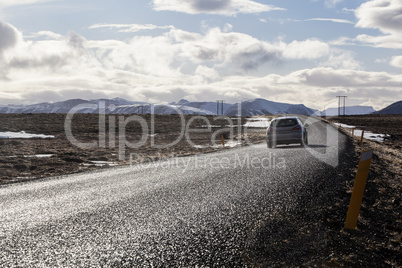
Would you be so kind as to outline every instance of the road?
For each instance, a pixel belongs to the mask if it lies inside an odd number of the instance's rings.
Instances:
[[[322,161],[300,146],[280,146],[275,149],[268,149],[265,143],[203,155],[177,158],[145,164],[110,169],[0,187],[0,248],[0,267],[19,266],[79,266],[83,267],[98,266],[252,266],[257,263],[259,243],[266,249],[270,242],[261,238],[261,229],[268,235],[278,233],[275,229],[266,229],[267,223],[281,223],[289,212],[299,209],[306,198],[315,199],[321,183],[329,174],[342,171]],[[321,122],[310,123],[309,132],[310,148],[320,153],[326,152],[326,156],[342,158],[346,138],[335,129]]]

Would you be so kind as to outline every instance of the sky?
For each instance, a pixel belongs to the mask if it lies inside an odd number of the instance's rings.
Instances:
[[[185,99],[192,101],[207,101],[224,100],[229,103],[258,98],[263,98],[273,101],[298,104],[302,103],[311,108],[322,109],[337,105],[336,95],[347,95],[347,105],[367,105],[379,109],[402,99],[402,0],[394,0],[163,0],[0,0],[0,105],[54,102],[72,99],[124,98],[129,100],[156,103],[167,103]]]

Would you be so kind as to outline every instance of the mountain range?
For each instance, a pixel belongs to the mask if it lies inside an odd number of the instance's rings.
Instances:
[[[180,112],[184,114],[196,115],[223,115],[232,116],[251,116],[269,114],[295,114],[312,115],[317,111],[307,107],[302,104],[292,104],[275,102],[262,99],[256,99],[234,104],[225,103],[219,104],[216,102],[191,102],[183,99],[178,102],[174,102],[167,104],[153,104],[142,102],[130,101],[120,98],[113,99],[99,99],[93,100],[73,99],[65,101],[52,103],[43,103],[28,105],[12,105],[0,106],[0,113],[68,113],[76,106],[76,112],[83,113],[98,113],[100,108],[105,110],[106,114],[147,114],[151,113],[160,114],[176,114]]]
[[[259,98],[234,104],[226,103],[218,103],[213,101],[193,102],[183,99],[177,102],[173,102],[168,104],[152,104],[144,102],[132,101],[120,98],[113,99],[97,99],[93,100],[73,99],[52,103],[42,103],[27,105],[0,105],[0,113],[68,113],[75,107],[81,107],[75,112],[82,113],[98,113],[100,108],[105,110],[106,114],[147,114],[151,113],[160,114],[175,114],[180,113],[190,115],[222,115],[233,116],[253,116],[269,114],[291,114],[314,115],[324,115],[331,116],[338,115],[338,108],[328,108],[323,111],[312,109],[302,104],[294,104],[275,102]],[[402,114],[402,101],[399,101],[377,112],[370,106],[352,106],[344,107],[347,115],[378,113],[379,114]]]

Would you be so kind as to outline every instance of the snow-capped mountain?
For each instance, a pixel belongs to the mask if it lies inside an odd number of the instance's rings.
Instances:
[[[106,113],[115,114],[152,114],[150,113],[159,114],[178,114],[180,113],[188,115],[214,115],[215,113],[205,110],[187,106],[181,105],[155,105],[148,104],[144,105],[124,105],[109,109],[106,109]]]
[[[348,115],[357,115],[370,114],[374,112],[376,112],[375,111],[372,106],[349,106],[345,107],[345,114]],[[333,116],[337,116],[338,114],[338,108],[336,108],[330,107],[332,108],[328,108],[320,113],[322,114],[320,115]],[[343,108],[341,108],[341,114],[343,114]]]
[[[183,105],[152,105],[148,103],[131,101],[119,98],[113,99],[104,99],[90,100],[74,99],[61,102],[51,103],[42,103],[30,105],[18,105],[0,106],[0,113],[69,113],[74,108],[78,109],[74,112],[81,113],[99,113],[99,109],[105,109],[105,112],[109,114],[147,114],[151,113],[160,114],[178,114],[180,111],[182,114],[213,115],[216,113],[208,110],[200,109],[194,107]]]
[[[402,101],[398,101],[388,106],[383,109],[376,112],[374,113],[379,114],[402,114]]]
[[[168,104],[159,104],[153,105],[148,103],[131,101],[119,98],[113,99],[105,99],[91,100],[73,99],[61,102],[51,103],[44,103],[29,105],[16,105],[0,106],[0,113],[66,113],[71,112],[74,107],[74,112],[79,113],[96,113],[104,111],[109,114],[148,114],[152,113],[159,114],[177,114],[179,113],[191,115],[216,115],[219,107],[219,114],[221,114],[222,105],[212,101],[202,102],[190,102],[184,99],[179,101]],[[223,111],[224,115],[233,116],[237,115],[248,116],[271,114],[301,114],[312,115],[315,111],[301,104],[296,105],[292,104],[274,102],[263,99],[255,99],[234,104],[223,103]],[[239,107],[241,111],[238,111]]]
[[[113,105],[117,107],[124,105],[144,104],[141,102],[136,102],[130,101],[120,98],[115,98],[113,99],[84,100],[82,99],[73,99],[65,101],[52,103],[42,103],[30,105],[18,105],[0,106],[0,113],[67,113],[71,111],[75,106],[76,108],[78,105],[87,106],[89,107],[78,110],[79,113],[91,113],[98,112],[98,105],[102,102],[107,107]]]
[[[209,102],[190,102],[184,99],[183,99],[176,103],[174,102],[169,104],[174,105],[178,105],[182,107],[191,107],[199,109],[208,111],[215,115],[217,114],[221,114],[221,110],[222,108],[221,104],[217,105],[217,102],[207,101]],[[223,103],[223,110],[224,114],[227,109],[231,106],[231,104],[225,103]]]
[[[257,99],[241,102],[240,108],[238,104],[233,104],[226,110],[225,115],[232,116],[238,115],[247,116],[251,116],[269,114],[297,114],[310,115],[314,113],[315,111],[301,104],[296,105],[292,104],[282,103],[270,101],[263,99],[257,98]]]

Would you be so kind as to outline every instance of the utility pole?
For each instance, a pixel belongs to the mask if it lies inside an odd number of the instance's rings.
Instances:
[[[342,115],[346,115],[346,100],[347,96],[337,96],[338,100],[338,116]]]
[[[215,114],[219,115],[219,114],[223,115],[224,113],[224,102],[226,101],[222,100],[218,100],[216,101],[217,103],[217,113]]]

